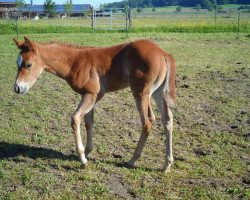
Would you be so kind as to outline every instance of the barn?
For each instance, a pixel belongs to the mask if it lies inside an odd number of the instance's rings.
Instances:
[[[15,11],[16,5],[15,0],[0,0],[0,18],[4,18],[8,19],[10,14]]]
[[[26,5],[19,8],[18,9],[19,13],[21,13],[22,17],[27,18],[34,18],[35,16],[44,17],[48,15],[45,10],[44,7],[44,5]],[[73,4],[72,6],[72,10],[70,11],[70,15],[76,17],[82,16],[84,15],[84,11],[87,11],[91,9],[91,5],[89,4]],[[54,14],[60,17],[65,16],[68,11],[65,9],[65,5],[60,4],[56,4],[55,7]]]
[[[40,17],[47,16],[47,13],[45,12],[44,5],[34,5],[32,0],[31,0],[31,4],[27,4],[23,6],[17,8],[16,5],[15,0],[0,0],[0,18],[4,19],[8,19],[8,18],[13,16],[17,16],[17,12],[19,17],[28,18],[28,19],[33,18],[37,16]],[[84,16],[84,12],[90,10],[92,5],[88,4],[72,4],[72,8],[70,12],[68,11],[65,10],[65,5],[61,4],[56,4],[55,7],[55,12],[54,14],[60,17],[64,16],[67,14],[65,13],[70,13],[70,16],[76,17],[80,16]]]

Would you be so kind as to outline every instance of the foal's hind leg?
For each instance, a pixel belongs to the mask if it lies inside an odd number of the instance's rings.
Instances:
[[[164,91],[162,91],[156,94],[153,94],[153,98],[154,98],[159,111],[161,115],[161,119],[164,129],[166,136],[166,160],[163,169],[164,172],[169,172],[170,170],[171,165],[173,164],[172,145],[172,140],[173,122],[173,116],[168,104],[166,96]]]
[[[132,157],[127,163],[128,165],[133,167],[137,159],[138,159],[141,157],[142,151],[144,147],[150,131],[152,127],[154,119],[155,118],[150,104],[150,97],[149,95],[145,95],[139,98],[135,97],[137,108],[139,112],[141,118],[142,128],[142,132],[139,141]]]
[[[148,112],[149,120],[153,122],[155,121],[155,116],[153,112],[150,99],[149,98]]]

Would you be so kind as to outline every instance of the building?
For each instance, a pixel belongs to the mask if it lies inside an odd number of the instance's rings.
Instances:
[[[30,4],[27,4],[21,7],[17,8],[16,5],[15,0],[0,0],[0,19],[7,19],[10,17],[17,16],[25,18],[33,18],[37,16],[39,17],[46,16],[47,16],[47,13],[45,12],[44,5],[33,5],[33,0],[31,0]],[[89,4],[72,4],[72,10],[70,11],[66,11],[64,5],[55,5],[55,14],[59,16],[64,16],[67,14],[65,13],[70,13],[71,16],[82,16],[84,15],[84,11],[87,11],[91,9],[91,5]]]
[[[84,15],[84,11],[87,11],[91,9],[91,5],[89,4],[73,4],[72,6],[72,10],[70,11],[65,10],[65,6],[63,5],[55,5],[55,14],[59,16],[64,16],[67,14],[65,13],[70,13],[71,16],[75,16],[75,17]],[[21,16],[27,18],[33,18],[36,16],[42,17],[43,16],[47,16],[47,13],[45,12],[44,5],[26,5],[17,9],[20,14],[21,12]]]
[[[9,14],[10,16],[14,11],[16,7],[15,0],[0,0],[0,18],[4,18],[8,19],[9,18]]]

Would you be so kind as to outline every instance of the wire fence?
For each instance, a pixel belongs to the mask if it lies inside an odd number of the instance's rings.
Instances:
[[[124,8],[118,8],[114,9],[110,8],[104,10],[98,11],[94,9],[92,10],[91,19],[91,27],[96,30],[125,30],[127,31],[129,27],[129,18],[128,11]]]
[[[56,14],[54,18],[49,18],[45,15],[40,15],[37,13],[23,13],[15,10],[2,12],[1,16],[5,16],[0,22],[9,19],[9,21],[14,21],[19,26],[30,28],[51,26],[72,27],[85,28],[97,30],[122,30],[126,31],[131,28],[131,29],[144,28],[145,31],[148,28],[179,26],[185,26],[187,27],[196,25],[197,26],[209,25],[214,27],[215,29],[222,25],[227,25],[237,27],[238,34],[242,30],[241,26],[245,25],[246,29],[250,31],[250,12],[246,10],[220,11],[203,11],[181,12],[158,12],[146,11],[139,13],[134,10],[128,10],[124,9],[107,9],[99,11],[93,10],[87,14],[85,13],[81,13],[77,16],[70,14],[66,15]],[[19,30],[17,26],[15,30]]]

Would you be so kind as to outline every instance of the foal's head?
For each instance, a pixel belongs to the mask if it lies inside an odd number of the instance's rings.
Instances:
[[[29,89],[36,81],[42,72],[43,70],[43,63],[41,57],[39,56],[37,48],[35,43],[31,42],[28,38],[24,37],[24,42],[17,41],[14,37],[13,39],[20,51],[18,55],[17,62],[18,71],[16,81],[14,87],[14,91],[19,94],[26,94]]]

